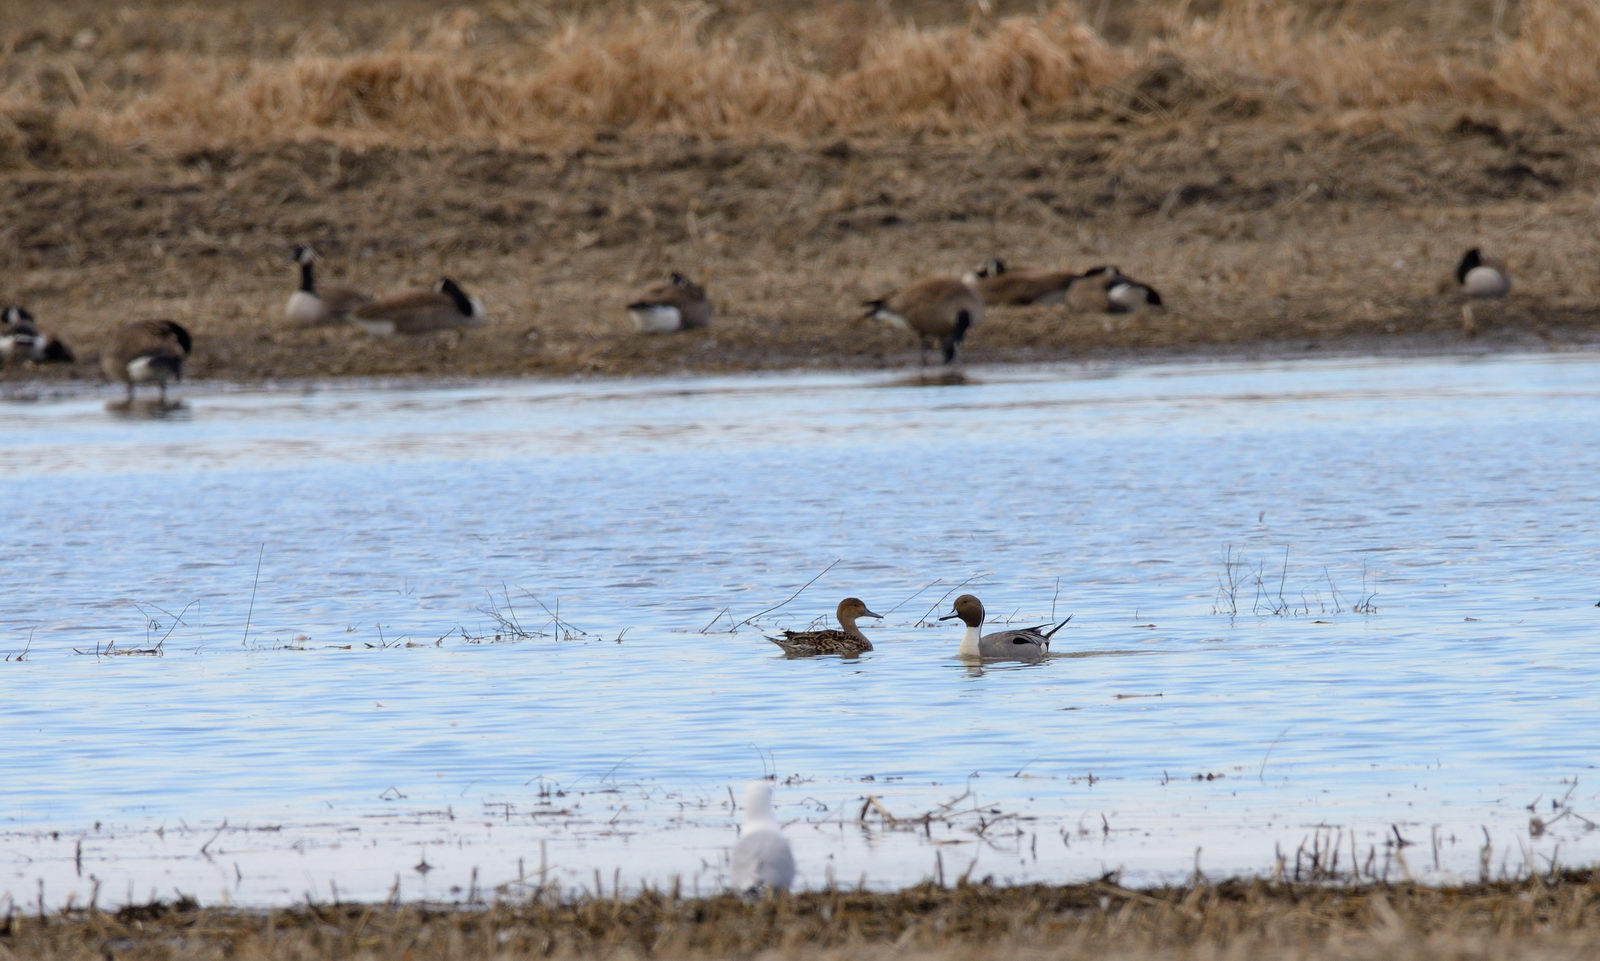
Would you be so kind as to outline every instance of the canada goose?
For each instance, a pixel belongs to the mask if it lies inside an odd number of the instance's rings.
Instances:
[[[288,298],[284,313],[289,321],[304,326],[313,326],[347,322],[355,309],[372,301],[370,294],[344,287],[330,286],[318,289],[314,277],[315,252],[306,244],[297,244],[293,249],[291,261],[300,267],[300,286]]]
[[[35,324],[33,315],[24,308],[13,305],[0,310],[0,363],[8,365],[14,362],[57,363],[72,363],[76,358],[70,348],[50,331],[41,329]]]
[[[764,891],[787,891],[793,882],[796,870],[792,851],[771,811],[772,784],[764,780],[751,782],[746,790],[745,811],[741,834],[732,852],[731,870],[734,889],[743,894],[755,894]]]
[[[708,327],[712,316],[712,306],[705,289],[679,273],[673,272],[668,282],[649,289],[627,307],[630,316],[639,331],[645,333],[662,333]]]
[[[954,361],[956,348],[970,328],[982,321],[984,306],[983,298],[970,286],[957,278],[935,278],[916,283],[884,298],[863,302],[867,310],[862,319],[878,319],[916,334],[920,342],[922,364],[926,364],[926,351],[936,342],[942,347],[944,363]]]
[[[351,319],[369,333],[380,335],[401,334],[413,335],[448,330],[478,327],[486,322],[481,302],[468,297],[459,285],[450,278],[441,278],[434,291],[418,291],[373,301],[357,308],[351,314]]]
[[[1075,310],[1113,314],[1131,313],[1144,308],[1159,308],[1164,306],[1162,299],[1154,288],[1130,278],[1116,266],[1096,266],[1086,271],[1073,281],[1066,295],[1066,303]]]
[[[1005,262],[995,257],[962,279],[979,293],[985,303],[991,305],[1017,305],[1054,304],[1064,302],[1069,288],[1078,275],[1065,271],[1058,272],[1008,268]]]
[[[882,618],[871,610],[859,599],[850,597],[841,601],[836,610],[836,617],[842,629],[827,629],[802,632],[784,631],[782,637],[767,637],[791,656],[808,656],[830,654],[853,656],[873,649],[871,642],[857,627],[856,620],[860,617]]]
[[[166,386],[168,381],[181,380],[184,362],[193,349],[191,335],[184,327],[171,320],[131,321],[118,329],[111,343],[101,355],[102,369],[109,379],[123,381],[127,387],[127,402],[133,402],[135,384],[153,382],[159,385],[161,405],[166,405]]]
[[[1462,324],[1464,331],[1470,335],[1475,335],[1477,330],[1472,301],[1481,299],[1504,298],[1509,294],[1511,287],[1511,277],[1506,265],[1498,259],[1483,257],[1480,248],[1474,247],[1465,252],[1455,271],[1455,280],[1462,294],[1469,298],[1462,306]]]
[[[1001,631],[982,635],[981,628],[985,618],[985,610],[981,601],[973,595],[965,594],[955,600],[952,613],[944,616],[939,620],[958,618],[965,623],[966,628],[958,655],[964,658],[1005,659],[1036,659],[1047,655],[1051,637],[1072,618],[1070,617],[1046,631],[1047,625]]]

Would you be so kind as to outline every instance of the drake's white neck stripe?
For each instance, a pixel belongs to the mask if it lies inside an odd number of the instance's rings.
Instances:
[[[968,625],[965,630],[959,651],[959,656],[976,658],[981,656],[980,651],[981,626]]]

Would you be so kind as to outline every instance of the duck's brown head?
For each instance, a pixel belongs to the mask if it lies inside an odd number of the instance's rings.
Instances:
[[[883,616],[873,612],[859,598],[849,597],[841,601],[837,609],[836,616],[841,623],[849,623],[860,617],[880,618]]]
[[[970,627],[980,627],[985,619],[985,611],[982,603],[975,595],[965,594],[960,596],[955,600],[952,613],[941,617],[940,620],[958,618]]]

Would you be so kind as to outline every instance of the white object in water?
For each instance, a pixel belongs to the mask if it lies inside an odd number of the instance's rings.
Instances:
[[[752,781],[747,787],[744,818],[741,836],[732,852],[732,876],[735,889],[742,893],[762,890],[787,891],[792,884],[796,871],[792,851],[771,811],[772,786],[769,781]]]

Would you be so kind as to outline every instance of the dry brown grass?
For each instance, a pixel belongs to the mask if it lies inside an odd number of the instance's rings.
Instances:
[[[1377,16],[1369,5],[1226,0],[1212,6],[1145,0],[1108,24],[1105,7],[1062,3],[1010,13],[951,3],[780,5],[725,3],[599,4],[559,13],[534,4],[478,2],[440,10],[405,0],[373,8],[339,4],[323,9],[251,2],[216,6],[164,3],[124,8],[31,5],[12,0],[0,10],[0,47],[9,61],[0,73],[0,160],[16,156],[16,119],[33,109],[59,110],[61,126],[119,144],[154,144],[173,149],[315,139],[354,145],[571,144],[620,133],[784,139],[894,132],[951,136],[994,133],[1100,115],[1159,64],[1176,61],[1211,95],[1236,98],[1273,113],[1451,106],[1516,109],[1577,119],[1600,92],[1588,41],[1600,28],[1600,9],[1587,0],[1451,5],[1456,18]],[[1160,103],[1164,117],[1209,107],[1204,96]]]
[[[1600,938],[1600,886],[1592,876],[1574,876],[1440,890],[1409,885],[1337,888],[1240,882],[1132,892],[1107,882],[1058,887],[926,886],[892,894],[823,892],[752,903],[731,898],[685,899],[653,894],[624,899],[592,898],[452,909],[409,906],[333,905],[266,912],[162,906],[39,917],[12,917],[0,924],[0,955],[25,961],[184,959],[354,959],[603,958],[988,959],[1045,958],[1108,961],[1160,958],[1176,961],[1388,961],[1576,961],[1592,957]]]

